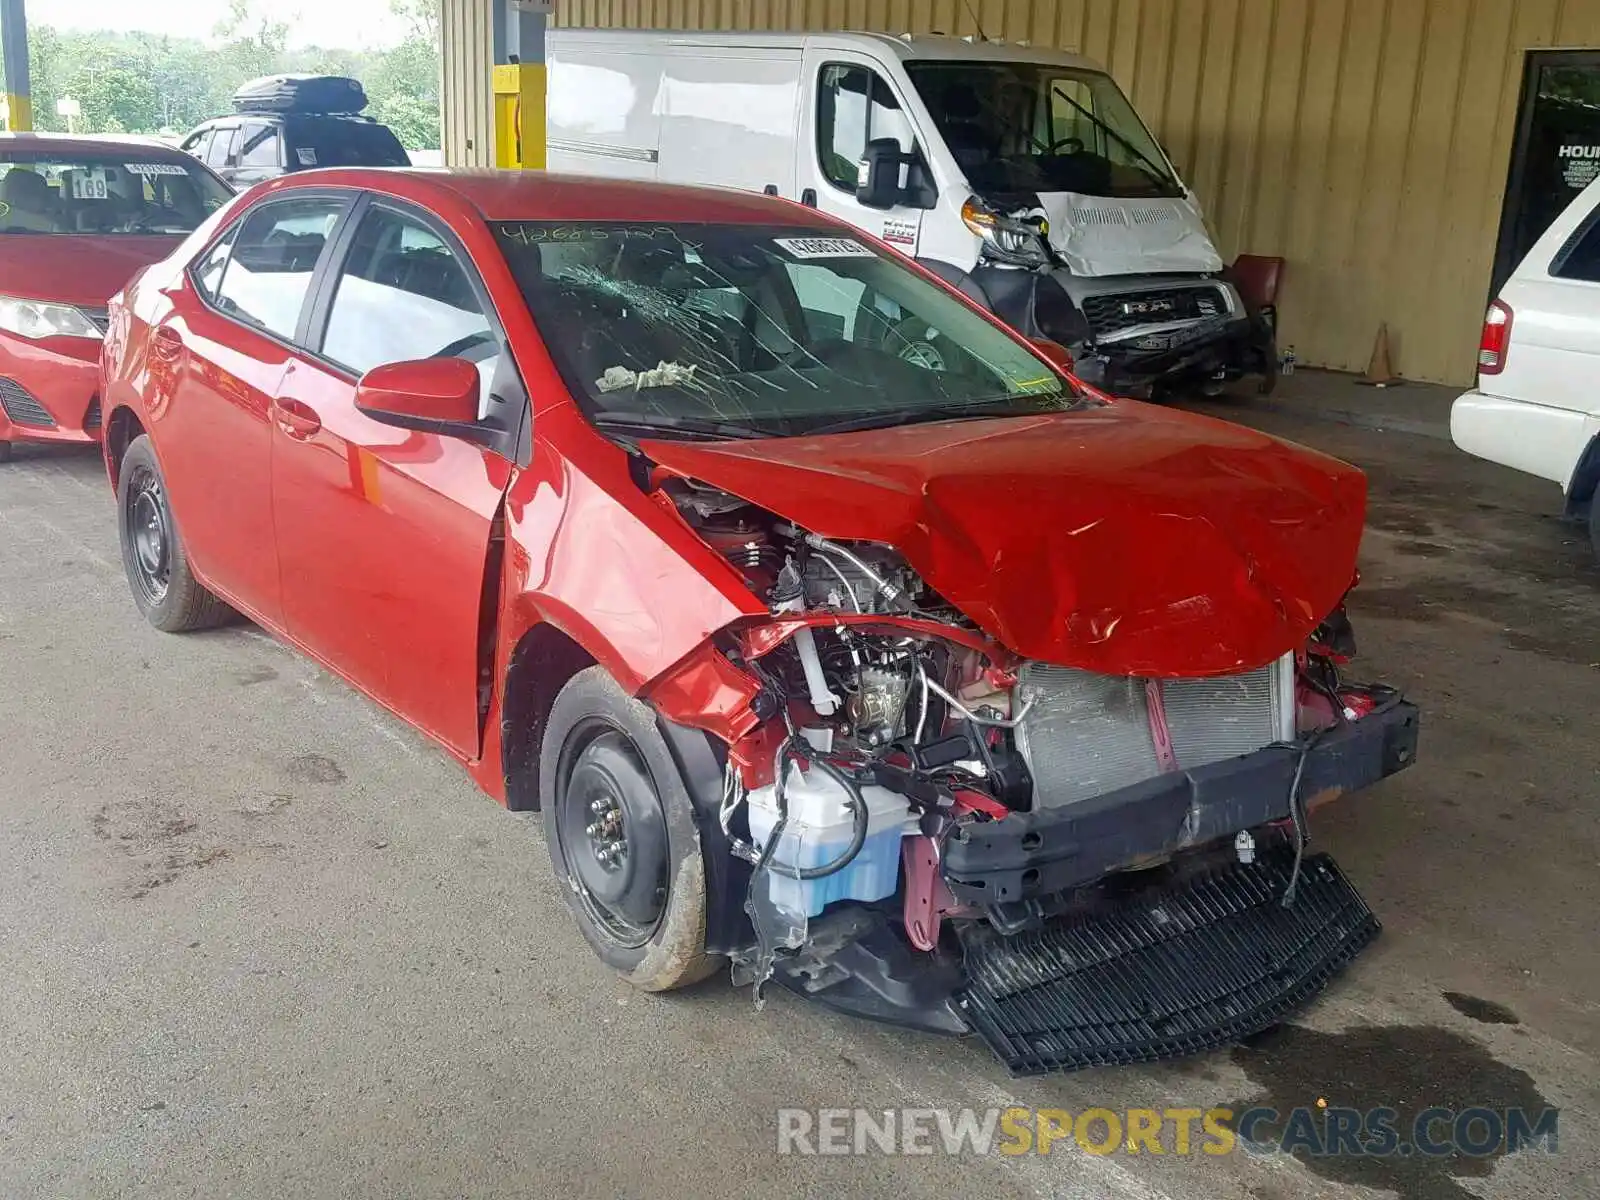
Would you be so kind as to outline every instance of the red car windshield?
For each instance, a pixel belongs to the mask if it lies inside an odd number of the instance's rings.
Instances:
[[[907,265],[847,234],[748,226],[501,222],[495,232],[551,353],[575,395],[596,424],[733,436],[785,435],[970,415],[1008,415],[1072,407],[1077,401],[1060,376],[1034,352]]]
[[[178,158],[130,147],[124,154],[93,151],[69,154],[34,152],[12,149],[0,150],[0,234],[100,235],[111,234],[177,235],[191,232],[232,195],[214,176]]]

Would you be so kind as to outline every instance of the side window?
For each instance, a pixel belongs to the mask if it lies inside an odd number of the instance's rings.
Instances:
[[[196,287],[208,300],[217,301],[219,286],[230,254],[234,237],[238,227],[234,226],[193,266],[191,274]]]
[[[274,202],[253,210],[242,222],[214,301],[225,311],[285,339],[294,337],[313,272],[346,201],[321,197]]]
[[[473,363],[483,383],[480,413],[486,411],[489,390],[501,353],[500,336],[483,309],[470,277],[452,250],[422,220],[387,208],[374,206],[362,219],[338,278],[321,349],[326,357],[359,374],[385,363],[451,355]]]
[[[193,134],[182,143],[181,149],[204,161],[206,157],[208,148],[214,134],[214,130],[207,128]]]
[[[1590,282],[1600,283],[1600,210],[1596,210],[1559,255],[1552,271],[1553,277]]]
[[[244,124],[238,160],[238,166],[245,168],[277,168],[281,163],[279,144],[280,140],[277,126],[268,124]]]
[[[836,187],[853,192],[859,183],[859,163],[869,139],[894,138],[908,151],[912,145],[911,127],[891,89],[876,73],[865,67],[836,64],[823,67],[819,78],[817,123],[819,160],[825,177]]]
[[[207,148],[204,161],[214,168],[228,166],[231,149],[239,130],[237,126],[224,126],[213,129]]]

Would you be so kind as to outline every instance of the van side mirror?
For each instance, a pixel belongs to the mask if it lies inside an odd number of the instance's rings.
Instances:
[[[901,167],[907,159],[898,142],[894,138],[873,139],[867,143],[859,167],[856,197],[865,206],[878,209],[894,208],[901,200]]]

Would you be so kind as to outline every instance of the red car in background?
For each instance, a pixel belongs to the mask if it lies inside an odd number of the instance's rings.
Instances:
[[[160,143],[22,134],[0,135],[0,460],[6,459],[14,442],[91,442],[99,436],[98,364],[109,298],[143,267],[160,260],[233,194],[231,188],[192,158]]]
[[[732,962],[736,980],[777,983],[839,1009],[928,1030],[978,1034],[1016,1072],[1148,1059],[1215,1046],[1272,1023],[1313,995],[1377,934],[1377,921],[1329,857],[1306,851],[1311,808],[1409,766],[1417,739],[1417,710],[1390,690],[1341,676],[1353,648],[1343,612],[1364,520],[1365,481],[1351,466],[1230,424],[1105,396],[887,246],[808,208],[756,195],[524,174],[356,170],[301,173],[254,188],[114,301],[103,363],[107,460],[134,602],[157,629],[178,632],[248,615],[431,736],[509,808],[538,811],[569,909],[597,954],[641,989],[682,987]]]

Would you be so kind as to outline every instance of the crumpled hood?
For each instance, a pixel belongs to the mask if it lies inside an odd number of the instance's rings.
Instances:
[[[1220,271],[1224,265],[1212,243],[1197,206],[1186,198],[1117,199],[1064,192],[1039,194],[1040,205],[1048,217],[1050,245],[1076,275],[1092,277],[1156,273],[1210,273]]]
[[[663,467],[742,497],[825,537],[881,542],[896,547],[926,582],[989,634],[1022,657],[1112,674],[1176,677],[1227,674],[1259,667],[1298,647],[1341,599],[1352,580],[1364,518],[1366,478],[1348,464],[1231,424],[1120,399],[1104,408],[1032,417],[931,423],[835,435],[714,443],[650,441],[643,451]]]
[[[184,240],[179,236],[59,234],[0,235],[0,292],[31,299],[100,308],[142,268],[165,258]]]

